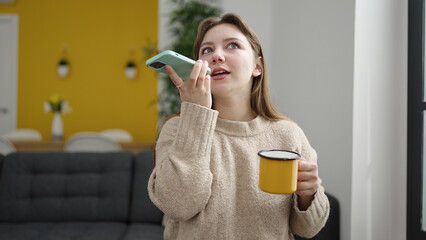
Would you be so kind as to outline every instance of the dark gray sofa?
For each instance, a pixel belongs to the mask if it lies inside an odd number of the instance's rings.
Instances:
[[[142,152],[135,156],[128,152],[108,153],[15,153],[5,156],[0,155],[0,240],[139,240],[158,240],[163,239],[162,214],[150,201],[147,191],[147,184],[152,168],[152,151]],[[313,240],[338,240],[340,235],[339,204],[336,198],[327,193],[330,201],[330,217],[326,225]],[[296,235],[296,240],[305,240]]]
[[[325,225],[317,235],[310,239],[313,240],[340,240],[340,205],[336,197],[326,192],[326,194],[329,200],[330,206],[330,210],[329,217]],[[306,240],[306,239],[296,235],[294,236],[296,240]]]
[[[1,154],[0,155],[0,179],[1,177],[3,161],[4,156]]]
[[[147,182],[152,169],[152,152],[143,152],[135,156],[129,152],[106,153],[65,153],[14,153],[4,157],[0,155],[0,240],[26,240],[41,239],[70,240],[74,239],[85,240],[93,239],[106,240],[126,240],[163,239],[162,214],[151,202],[147,193]]]

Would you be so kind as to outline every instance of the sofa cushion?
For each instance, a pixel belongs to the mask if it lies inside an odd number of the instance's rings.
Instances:
[[[66,221],[126,221],[128,218],[132,168],[132,154],[127,152],[107,153],[26,153],[18,152],[6,156],[3,161],[3,167],[0,182],[0,222]]]
[[[148,181],[151,173],[153,169],[153,158],[152,151],[145,151],[138,154],[135,159],[133,189],[132,199],[131,206],[130,221],[135,222],[152,223],[161,224],[163,214],[151,201],[148,194]]]
[[[1,174],[2,170],[3,160],[4,157],[1,153],[0,155],[0,177],[1,179]]]
[[[111,240],[115,240],[122,239],[126,232],[128,227],[127,224],[118,222],[39,222],[35,223],[18,223],[12,224],[4,223],[0,223],[0,240],[27,240],[32,239],[55,240]]]

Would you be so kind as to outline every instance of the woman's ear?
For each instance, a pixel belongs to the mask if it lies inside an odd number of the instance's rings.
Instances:
[[[263,70],[263,61],[262,57],[258,57],[255,61],[255,67],[252,74],[253,77],[257,77],[262,74]]]

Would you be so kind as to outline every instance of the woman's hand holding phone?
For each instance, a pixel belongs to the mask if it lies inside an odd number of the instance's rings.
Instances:
[[[197,60],[192,70],[188,81],[183,81],[182,79],[175,71],[170,65],[165,66],[164,70],[165,69],[169,75],[171,79],[180,92],[180,97],[183,102],[189,102],[201,105],[211,109],[212,105],[212,100],[210,84],[211,84],[211,77],[207,74],[208,70],[208,62],[200,60]]]

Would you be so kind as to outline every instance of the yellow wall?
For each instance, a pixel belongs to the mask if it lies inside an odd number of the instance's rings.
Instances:
[[[50,131],[53,114],[43,112],[43,104],[52,94],[57,93],[64,96],[72,109],[71,113],[63,115],[65,138],[76,132],[83,131],[98,131],[109,128],[122,128],[130,131],[136,141],[154,141],[157,118],[157,104],[152,104],[157,98],[157,82],[155,72],[148,69],[144,64],[142,47],[149,41],[156,43],[158,34],[158,1],[125,0],[18,0],[12,5],[0,5],[0,13],[10,13],[19,15],[18,116],[17,128],[34,128],[39,130],[45,140],[50,139]],[[69,77],[62,79],[56,74],[56,66],[63,54],[62,48],[64,44],[68,45],[66,55],[72,68]],[[133,80],[127,80],[124,74],[125,63],[132,58],[138,65],[139,75]]]

